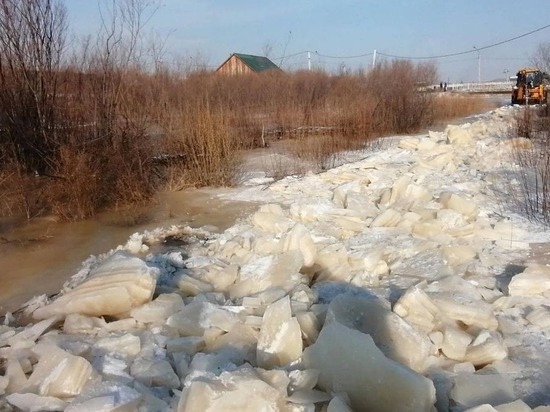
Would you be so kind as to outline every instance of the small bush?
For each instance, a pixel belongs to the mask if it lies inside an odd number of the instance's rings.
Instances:
[[[190,106],[185,108],[178,127],[171,131],[168,149],[171,154],[176,157],[172,164],[170,171],[171,175],[177,171],[181,180],[187,186],[230,186],[235,182],[238,162],[238,150],[240,146],[240,140],[236,132],[231,130],[226,124],[227,120],[222,114],[216,114],[212,112],[208,105],[199,105],[194,107]]]
[[[431,94],[418,92],[418,85],[421,80],[425,80],[425,71],[430,71],[430,66],[420,65],[415,65],[408,61],[394,61],[394,62],[378,66],[368,74],[366,87],[375,103],[375,119],[377,123],[377,129],[381,132],[408,133],[416,131],[425,126],[431,121],[430,115],[432,111],[433,98]]]
[[[513,194],[516,202],[529,219],[542,222],[549,226],[550,222],[550,150],[548,145],[550,141],[550,123],[545,115],[544,108],[535,108],[525,107],[515,119],[511,133],[511,137],[518,137],[527,138],[529,143],[517,144],[512,146],[514,160],[519,167],[518,177],[519,187]]]
[[[60,151],[58,160],[54,173],[45,184],[47,188],[44,200],[51,207],[51,212],[66,220],[74,220],[83,219],[92,215],[97,209],[101,196],[101,191],[100,180],[95,168],[95,160],[91,154],[83,151],[77,151],[71,150],[67,147],[63,147]],[[69,186],[72,190],[66,190]]]

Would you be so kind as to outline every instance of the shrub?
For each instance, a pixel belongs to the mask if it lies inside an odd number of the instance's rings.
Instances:
[[[512,146],[514,162],[520,167],[517,174],[518,186],[513,192],[513,198],[529,219],[542,222],[550,225],[550,151],[548,147],[550,140],[550,123],[545,115],[545,109],[525,107],[514,120],[514,125],[511,131],[511,137],[520,137],[529,139],[529,144],[518,144]]]
[[[185,107],[179,121],[179,125],[171,131],[168,150],[176,158],[172,165],[172,173],[177,170],[181,180],[185,186],[229,186],[233,184],[236,178],[238,158],[238,150],[240,143],[238,136],[227,125],[227,118],[221,113],[213,113],[208,104]]]

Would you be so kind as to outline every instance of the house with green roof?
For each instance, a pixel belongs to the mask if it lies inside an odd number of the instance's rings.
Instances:
[[[269,59],[267,57],[252,55],[237,53],[233,53],[223,64],[219,66],[215,73],[234,75],[254,73],[264,72],[270,70],[275,70],[280,71],[281,69]]]

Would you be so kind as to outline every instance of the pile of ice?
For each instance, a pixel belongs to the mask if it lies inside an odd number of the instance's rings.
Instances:
[[[54,301],[35,300],[29,307],[36,322],[23,327],[0,325],[0,408],[29,411],[308,411],[550,411],[550,350],[550,267],[534,264],[515,266],[526,261],[530,242],[550,240],[545,232],[513,214],[503,214],[502,202],[492,189],[504,171],[514,170],[509,158],[514,141],[504,139],[513,108],[501,108],[470,124],[449,127],[445,132],[402,138],[397,146],[377,153],[364,153],[364,159],[315,175],[285,179],[260,190],[247,188],[240,194],[248,199],[267,202],[255,213],[219,235],[179,228],[133,236],[127,244],[105,257],[92,258]],[[182,250],[147,254],[150,242],[168,235],[192,238]]]

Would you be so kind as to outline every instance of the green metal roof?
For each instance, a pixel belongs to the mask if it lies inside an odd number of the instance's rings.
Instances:
[[[259,72],[271,69],[279,69],[279,67],[266,57],[245,54],[235,53],[233,55],[240,59],[242,61],[255,72]]]

